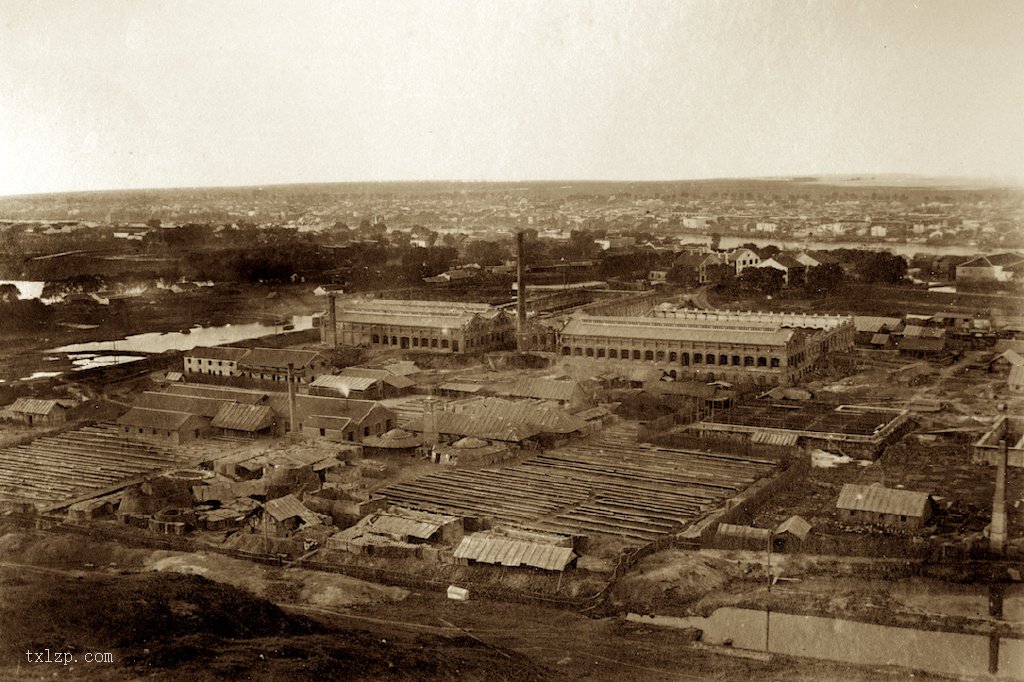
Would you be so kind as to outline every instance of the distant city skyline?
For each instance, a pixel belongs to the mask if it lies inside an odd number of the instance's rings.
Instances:
[[[1024,49],[1018,36],[1024,17],[1022,2],[561,2],[382,2],[378,3],[136,2],[69,3],[5,1],[0,43],[0,195],[85,190],[375,181],[662,181],[719,178],[842,175],[908,175],[979,178],[1024,185]]]

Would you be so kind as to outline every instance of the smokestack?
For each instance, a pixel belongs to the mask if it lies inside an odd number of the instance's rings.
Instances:
[[[516,326],[517,352],[523,352],[527,349],[526,318],[526,295],[524,249],[524,235],[521,231],[516,233],[517,273],[517,321]]]
[[[294,364],[289,362],[287,369],[288,396],[290,428],[289,432],[293,434],[297,431],[296,412],[296,397],[293,377],[294,369]]]
[[[335,294],[331,293],[328,297],[328,315],[329,331],[328,329],[330,344],[332,348],[337,348],[338,343],[337,338],[337,327],[336,304],[336,299]]]
[[[424,447],[429,453],[432,460],[434,456],[434,446],[439,442],[439,437],[435,407],[435,400],[431,394],[424,402]]]
[[[996,465],[996,477],[992,516],[989,532],[990,550],[993,554],[1001,555],[1005,553],[1007,537],[1007,518],[1005,505],[1006,471],[1008,455],[1008,447],[1005,438],[1000,440]]]

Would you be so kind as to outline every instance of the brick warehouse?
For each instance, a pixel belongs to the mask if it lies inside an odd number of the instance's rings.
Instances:
[[[677,378],[685,378],[787,385],[796,382],[815,367],[826,353],[852,349],[855,329],[851,318],[840,316],[676,309],[655,311],[650,317],[577,316],[569,320],[560,333],[560,355],[602,363],[654,366]]]

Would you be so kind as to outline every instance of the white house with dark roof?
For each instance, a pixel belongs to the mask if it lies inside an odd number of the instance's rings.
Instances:
[[[230,377],[239,375],[238,361],[248,353],[250,349],[218,346],[216,347],[196,347],[184,353],[184,373],[189,374],[201,374]]]

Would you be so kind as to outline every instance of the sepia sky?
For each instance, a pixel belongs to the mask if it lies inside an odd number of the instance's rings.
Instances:
[[[1024,2],[898,2],[711,1],[578,2],[477,0],[470,2],[241,2],[5,0],[0,5],[0,194],[90,189],[370,180],[672,179],[850,173],[902,173],[990,177],[1024,183]]]

